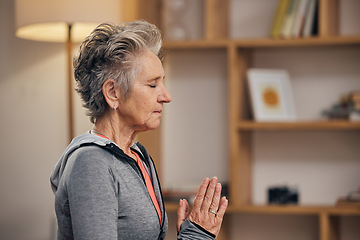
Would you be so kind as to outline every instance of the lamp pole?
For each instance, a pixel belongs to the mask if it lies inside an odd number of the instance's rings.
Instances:
[[[68,127],[69,131],[68,133],[69,141],[70,143],[74,136],[73,111],[73,80],[72,82],[73,77],[72,70],[72,47],[71,32],[72,24],[68,23],[68,36],[66,44],[67,50],[67,62],[68,80],[67,84],[68,90],[67,88],[68,96]]]

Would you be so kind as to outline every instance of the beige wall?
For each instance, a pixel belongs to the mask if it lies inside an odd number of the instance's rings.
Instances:
[[[35,42],[19,39],[14,36],[13,0],[1,0],[0,13],[1,18],[0,59],[0,135],[0,239],[17,240],[41,240],[50,239],[52,225],[54,220],[53,195],[50,189],[49,176],[55,163],[67,144],[65,92],[65,53],[63,44],[55,44]]]
[[[51,231],[54,219],[53,198],[49,183],[49,176],[54,165],[67,144],[66,101],[65,97],[66,65],[65,46],[61,44],[33,42],[19,39],[14,36],[13,5],[13,0],[0,0],[1,31],[0,36],[0,185],[0,239],[9,240],[46,240],[51,238]],[[332,170],[328,170],[328,176],[335,173],[341,179],[355,169],[359,168],[358,162],[359,150],[353,146],[360,139],[357,133],[327,133],[323,136],[316,132],[306,135],[316,142],[328,141],[329,146],[334,146],[331,152],[340,162],[342,156],[346,156],[346,167],[350,170],[341,175],[336,160]],[[258,190],[253,197],[260,203],[264,201],[264,190],[268,183],[268,179],[261,177],[267,173],[269,161],[265,159],[268,150],[274,159],[279,158],[266,142],[266,138],[277,139],[277,133],[265,134],[256,134],[257,146],[255,150],[256,166],[254,183]],[[359,178],[355,176],[342,185],[336,187],[333,182],[325,191],[325,195],[330,192],[331,199],[324,197],[319,199],[307,198],[308,202],[325,203],[332,202],[335,194],[346,192],[345,187],[350,188],[358,184]],[[286,162],[287,154],[291,150],[303,157],[309,156],[296,149],[299,135],[289,133],[280,133],[284,136],[271,144],[281,146],[283,139],[288,139],[293,142],[292,148],[281,156],[281,161]],[[356,61],[349,64],[349,62],[342,63],[346,69],[350,68],[356,76],[355,80],[342,89],[352,88],[359,85],[358,54],[350,58]],[[249,224],[253,226],[257,224],[259,219],[252,216],[244,217],[235,216],[237,224],[245,226],[244,236]],[[90,126],[81,113],[81,109],[77,103],[77,133],[83,132]],[[242,34],[247,34],[240,26],[235,29],[235,23],[240,20],[232,19],[232,36],[238,37]],[[256,62],[261,66],[268,55],[267,51],[258,53]],[[206,140],[206,132],[198,133],[198,137],[183,139],[187,142],[190,139],[195,141]],[[226,179],[226,167],[221,166],[221,162],[215,162],[219,166],[221,177]],[[316,170],[323,170],[322,165],[313,164],[311,169],[316,180]],[[347,48],[335,50],[341,54],[345,54],[347,59],[352,53]],[[320,158],[327,158],[327,148],[326,142],[320,146],[323,150]],[[348,25],[344,25],[344,33],[350,33],[355,31]],[[301,87],[304,83],[298,73],[296,84]],[[169,171],[176,171],[171,167],[176,166],[170,162],[166,165]],[[307,108],[303,107],[304,118],[310,116]],[[177,179],[171,179],[171,172],[168,172],[166,180],[170,182]],[[174,55],[172,61],[179,64],[178,55]],[[264,35],[264,32],[248,33],[250,35]],[[307,196],[318,196],[321,194],[309,192]],[[217,175],[212,170],[208,172],[203,172],[208,175]],[[265,175],[277,183],[282,179],[272,179],[271,175]],[[221,145],[221,154],[226,150],[226,145]],[[248,13],[252,9],[248,6],[243,8]],[[348,1],[358,6],[358,0]],[[227,74],[220,69],[224,80]],[[302,94],[295,91],[295,99]],[[196,174],[189,179],[198,180]],[[247,17],[237,12],[236,16]],[[301,133],[300,137],[306,138],[305,133]],[[300,223],[308,220],[297,219]],[[259,0],[251,2],[259,5]],[[223,53],[219,53],[220,58],[224,58]],[[359,28],[355,26],[356,30],[359,35]],[[234,1],[235,7],[239,1]],[[359,54],[359,47],[355,50]],[[282,220],[277,219],[280,225]],[[174,225],[169,227],[174,230]],[[315,230],[310,227],[310,232]],[[334,93],[341,91],[337,89]]]

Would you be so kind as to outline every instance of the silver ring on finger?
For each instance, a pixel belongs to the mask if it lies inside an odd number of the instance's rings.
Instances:
[[[209,212],[215,215],[217,215],[217,211],[212,209],[209,209]]]

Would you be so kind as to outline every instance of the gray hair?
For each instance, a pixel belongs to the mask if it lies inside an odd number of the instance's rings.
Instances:
[[[140,70],[139,63],[135,60],[148,49],[160,58],[161,38],[161,34],[158,28],[154,25],[144,21],[133,21],[135,22],[126,23],[122,25],[116,25],[105,23],[100,25],[81,43],[79,51],[73,60],[75,78],[77,85],[76,89],[83,101],[83,105],[87,110],[87,115],[90,116],[90,120],[93,124],[98,117],[102,116],[108,107],[102,91],[102,86],[107,79],[114,79],[119,86],[125,99],[129,96],[134,78],[136,77]]]

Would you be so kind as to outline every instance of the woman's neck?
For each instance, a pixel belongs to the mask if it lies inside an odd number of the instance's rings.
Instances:
[[[130,156],[134,155],[132,154],[130,149],[137,134],[136,130],[135,132],[131,127],[126,126],[119,121],[114,118],[113,118],[108,115],[98,119],[94,125],[94,126],[93,130],[115,142],[124,152]]]

